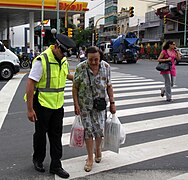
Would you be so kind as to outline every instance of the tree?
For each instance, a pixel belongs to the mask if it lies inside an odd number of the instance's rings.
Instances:
[[[91,46],[92,31],[88,28],[87,28],[83,30],[81,29],[75,29],[73,39],[76,43],[77,47],[84,46]]]

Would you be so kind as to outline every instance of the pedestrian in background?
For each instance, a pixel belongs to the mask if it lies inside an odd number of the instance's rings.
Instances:
[[[176,45],[174,41],[168,40],[163,47],[163,49],[160,54],[158,58],[158,62],[164,62],[171,61],[172,64],[171,69],[172,70],[168,71],[161,72],[159,73],[163,76],[165,83],[165,87],[161,88],[161,94],[162,98],[166,93],[166,101],[168,102],[172,102],[172,99],[171,86],[172,88],[175,83],[176,71],[175,61],[181,59],[180,53],[178,51],[176,47]]]
[[[34,57],[34,53],[32,49],[31,48],[29,56],[29,60],[30,70],[32,68],[32,64]]]
[[[45,172],[43,164],[46,154],[46,134],[48,134],[49,141],[50,145],[50,157],[51,155],[50,173],[55,174],[63,178],[68,178],[69,174],[63,169],[61,165],[62,149],[62,122],[64,115],[64,110],[63,106],[64,102],[64,90],[66,83],[66,79],[73,80],[73,76],[69,72],[69,66],[66,58],[64,54],[71,48],[75,47],[75,43],[70,39],[66,36],[62,34],[56,34],[56,41],[55,45],[52,45],[46,50],[33,60],[33,66],[31,70],[28,78],[26,90],[27,108],[27,114],[30,121],[35,123],[35,132],[33,136],[33,146],[34,150],[33,159],[34,167],[37,171],[41,172]]]
[[[116,113],[116,108],[114,100],[113,90],[111,82],[111,75],[110,66],[106,61],[100,60],[101,54],[100,50],[97,47],[93,46],[86,49],[86,54],[87,60],[79,64],[76,69],[74,76],[73,85],[73,96],[75,112],[76,115],[80,115],[85,132],[85,139],[87,154],[88,155],[84,169],[87,172],[91,171],[93,163],[93,152],[95,152],[95,162],[100,163],[102,156],[101,150],[102,150],[101,144],[103,135],[104,125],[106,118],[106,110],[107,94],[110,102],[110,113]],[[103,106],[100,110],[96,107],[96,104]],[[95,138],[95,148],[94,146],[94,142],[93,138]]]
[[[79,61],[82,62],[86,60],[86,47],[84,46],[83,45],[79,53]]]

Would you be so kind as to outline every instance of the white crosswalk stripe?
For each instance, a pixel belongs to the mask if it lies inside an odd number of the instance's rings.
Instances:
[[[113,77],[112,81],[113,85],[118,118],[119,117],[124,120],[123,126],[125,127],[127,136],[131,137],[132,134],[145,132],[153,130],[159,130],[163,128],[169,128],[184,125],[188,125],[188,111],[183,113],[161,116],[161,112],[172,111],[180,111],[188,107],[188,103],[186,99],[188,99],[188,88],[180,88],[175,86],[173,89],[173,97],[175,101],[172,103],[167,103],[164,98],[160,97],[160,89],[163,85],[163,82],[156,81],[152,79],[147,79],[143,77],[134,76],[130,74],[112,73]],[[172,131],[172,137],[161,137],[161,139],[153,140],[153,141],[137,143],[126,147],[126,144],[120,148],[120,153],[116,154],[110,151],[105,151],[103,154],[103,161],[99,164],[94,164],[92,171],[87,174],[83,169],[85,163],[86,155],[79,156],[61,161],[64,167],[71,175],[70,179],[81,177],[120,167],[130,165],[136,163],[182,152],[188,150],[187,140],[188,142],[188,134],[181,134],[174,137]],[[68,80],[65,96],[65,108],[64,127],[68,126],[71,127],[74,119],[74,111],[71,88],[72,88],[72,83]],[[70,133],[68,132],[63,134],[62,141],[64,146],[68,147],[69,143]],[[173,177],[175,179],[188,178],[187,174],[182,174],[181,176]],[[137,120],[125,122],[132,117],[130,116],[138,116]],[[157,113],[156,117],[149,118],[150,113]],[[141,119],[139,117],[140,115],[144,115]],[[56,180],[61,178],[56,176]],[[70,113],[67,117],[66,113]]]

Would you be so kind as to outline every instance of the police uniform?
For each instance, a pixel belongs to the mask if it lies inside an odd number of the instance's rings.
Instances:
[[[61,168],[62,146],[61,140],[62,134],[62,122],[64,115],[64,110],[63,106],[64,102],[64,90],[66,83],[67,76],[69,72],[69,67],[66,56],[62,59],[58,61],[52,51],[54,47],[52,44],[50,47],[34,59],[33,66],[31,70],[28,78],[29,78],[37,82],[35,86],[35,92],[33,104],[33,109],[35,110],[37,117],[37,121],[35,121],[35,132],[33,136],[33,147],[34,149],[33,160],[36,170],[36,162],[41,165],[45,158],[46,154],[46,134],[48,134],[50,145],[50,155],[51,157],[50,172],[54,173],[59,175],[55,169]],[[62,34],[56,34],[56,43],[63,53],[68,52],[68,48],[74,48],[76,43],[66,36]],[[70,175],[67,175],[66,178]]]

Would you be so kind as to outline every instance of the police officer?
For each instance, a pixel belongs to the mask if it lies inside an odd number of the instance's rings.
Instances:
[[[33,60],[32,68],[28,77],[26,89],[27,111],[28,118],[30,121],[35,123],[35,132],[33,136],[33,146],[34,150],[33,157],[34,169],[40,172],[45,172],[43,162],[45,158],[46,152],[46,134],[48,134],[49,141],[50,145],[50,154],[51,158],[50,169],[50,173],[56,174],[62,178],[68,178],[69,174],[61,167],[62,147],[61,139],[62,135],[62,122],[64,115],[64,110],[63,106],[64,102],[64,90],[66,82],[66,79],[73,80],[73,76],[69,72],[69,66],[65,55],[69,48],[74,48],[75,44],[73,40],[62,34],[57,34],[55,44],[51,46]]]

